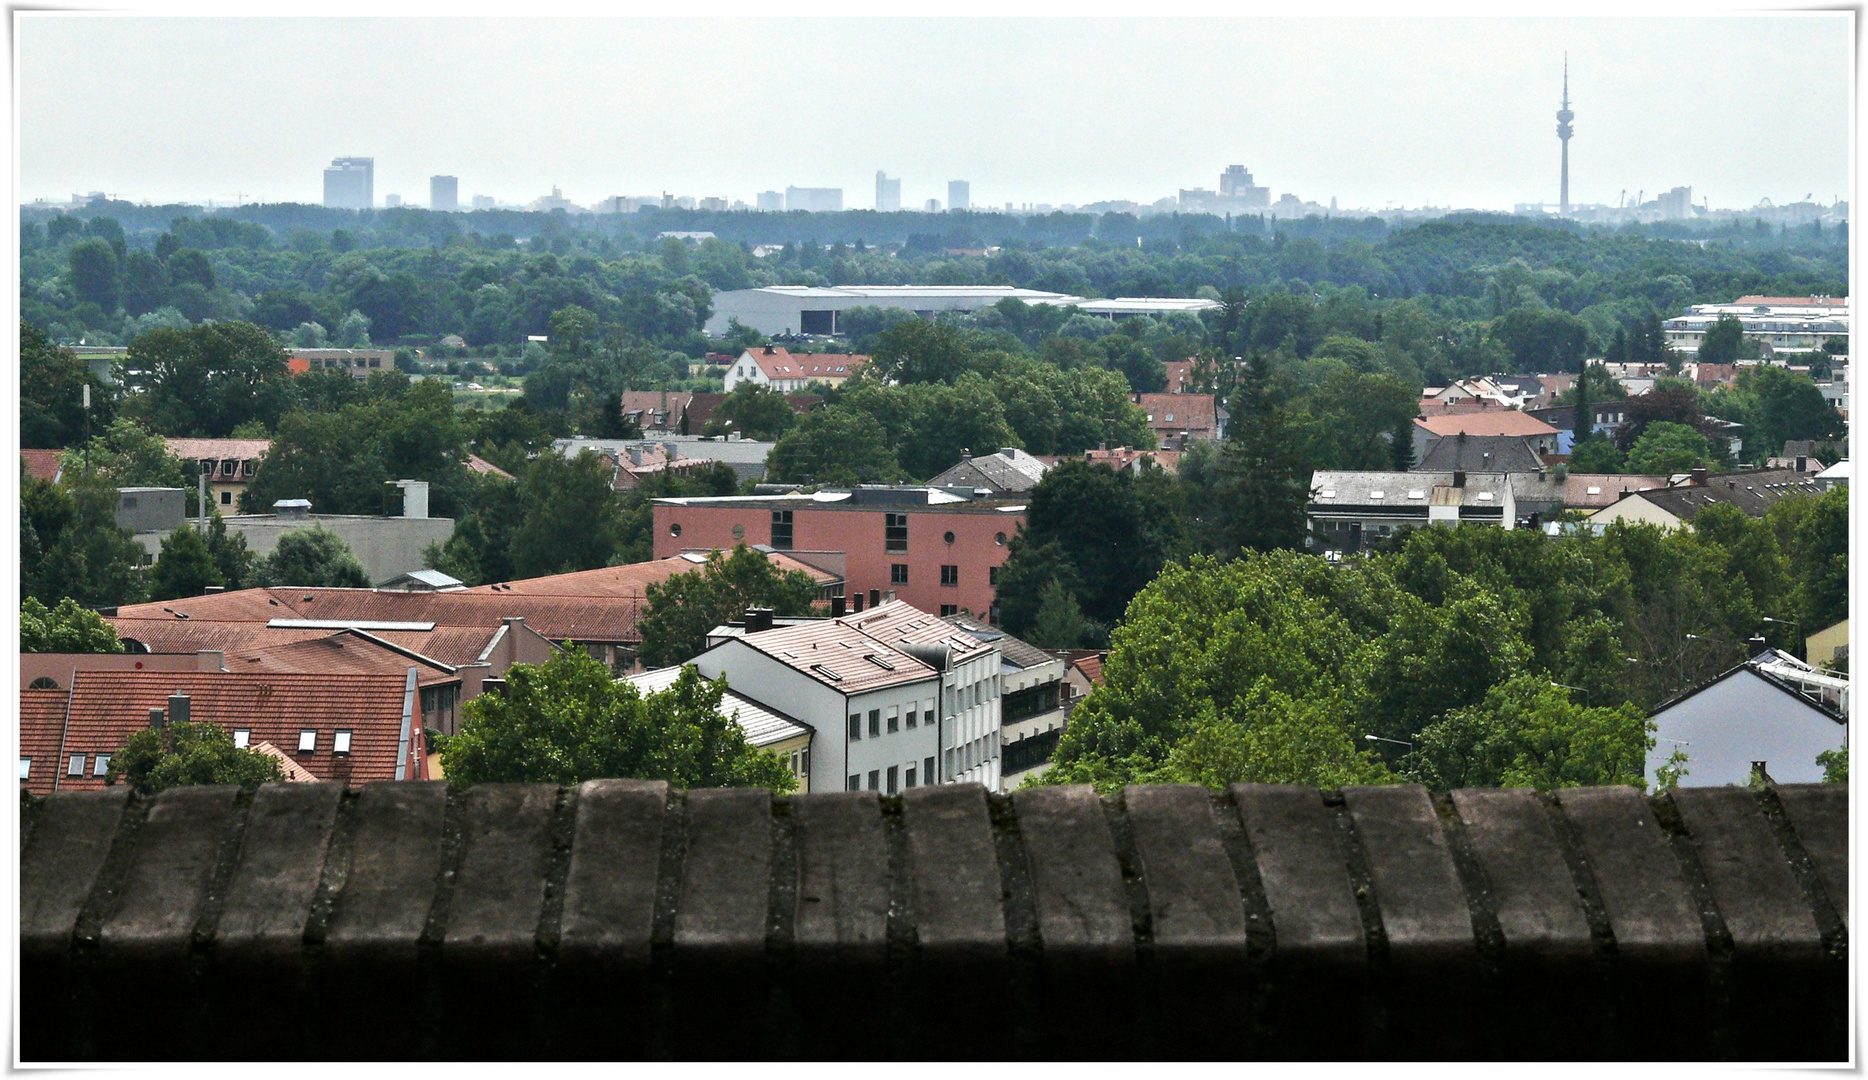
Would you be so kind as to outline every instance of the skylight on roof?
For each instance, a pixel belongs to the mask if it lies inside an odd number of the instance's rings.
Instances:
[[[1370,492],[1370,498],[1378,500],[1384,498],[1386,493],[1382,490],[1374,490]]]
[[[1477,500],[1488,501],[1493,498],[1493,493],[1489,492],[1481,492],[1476,495]]]
[[[842,676],[822,664],[812,664],[811,670],[832,681],[842,681]]]
[[[1331,499],[1336,497],[1336,491],[1333,489],[1325,489],[1319,492],[1319,498]]]
[[[1415,489],[1409,490],[1407,498],[1411,499],[1423,499],[1425,494],[1423,489]]]
[[[893,665],[878,655],[872,654],[866,654],[865,658],[869,661],[882,669],[891,671],[896,670]]]
[[[1587,494],[1592,495],[1597,495],[1601,494],[1601,488],[1598,486],[1587,486]]]

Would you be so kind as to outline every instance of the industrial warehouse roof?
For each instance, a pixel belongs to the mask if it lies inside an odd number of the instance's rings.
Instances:
[[[810,736],[811,730],[790,717],[729,688],[724,695],[720,705],[720,712],[739,726],[747,742],[754,746],[768,746],[794,738]],[[666,691],[679,677],[683,666],[673,666],[630,676],[625,679],[644,695]]]
[[[1046,462],[1018,448],[1004,448],[995,453],[965,457],[962,461],[930,480],[929,487],[954,486],[990,489],[997,493],[1025,493],[1035,487],[1050,467]]]
[[[846,286],[772,286],[746,291],[804,299],[901,300],[920,298],[937,299],[998,299],[1013,297],[1029,303],[1082,304],[1083,298],[1067,294],[993,285],[951,286],[913,285],[850,285]]]
[[[1193,313],[1220,308],[1221,304],[1217,301],[1200,298],[1128,297],[1121,298],[1081,301],[1077,305],[1081,311],[1087,314],[1103,315],[1162,314],[1173,312]]]

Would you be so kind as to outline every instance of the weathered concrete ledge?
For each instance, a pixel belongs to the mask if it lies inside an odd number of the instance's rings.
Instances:
[[[1194,787],[1133,787],[1113,799],[1068,786],[990,797],[976,785],[772,798],[760,790],[671,791],[662,783],[599,780],[579,787],[289,784],[175,789],[149,801],[118,791],[57,794],[24,807],[21,823],[22,1052],[27,1061],[242,1059],[1384,1059],[1696,1059],[1838,1061],[1847,1058],[1847,787],[1685,790],[1652,800],[1631,789],[1464,790],[1433,800],[1422,789],[1238,786],[1218,797]]]

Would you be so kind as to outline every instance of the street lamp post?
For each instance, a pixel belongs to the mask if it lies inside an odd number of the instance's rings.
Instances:
[[[1413,743],[1381,737],[1370,734],[1365,736],[1365,740],[1372,741],[1390,743],[1406,747],[1411,751]]]
[[[1587,708],[1589,695],[1588,689],[1552,681],[1550,685],[1554,687],[1561,688],[1578,692],[1583,695],[1585,707]]]

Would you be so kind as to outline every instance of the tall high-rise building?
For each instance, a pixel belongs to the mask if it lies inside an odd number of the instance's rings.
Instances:
[[[1221,174],[1218,193],[1222,198],[1238,200],[1247,208],[1268,208],[1270,201],[1270,188],[1256,186],[1252,174],[1242,165],[1230,165]]]
[[[1567,90],[1567,53],[1565,53],[1564,64],[1563,96],[1560,108],[1557,114],[1558,123],[1557,130],[1562,146],[1560,201],[1560,213],[1567,216],[1570,211],[1568,165],[1568,144],[1573,132],[1572,120],[1574,115],[1570,107]]]
[[[756,199],[756,206],[759,211],[766,212],[781,212],[785,210],[785,194],[777,191],[765,191],[757,194]]]
[[[961,180],[949,181],[948,188],[948,210],[963,210],[970,208],[970,185],[968,181]]]
[[[429,208],[434,211],[453,212],[459,210],[458,189],[458,180],[455,176],[431,175]]]
[[[876,210],[884,212],[900,211],[900,190],[901,182],[899,178],[889,179],[883,171],[878,171],[876,175]]]
[[[357,157],[341,157],[333,160],[331,167],[324,171],[324,206],[333,208],[370,209],[374,206],[373,187],[373,158]]]

